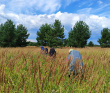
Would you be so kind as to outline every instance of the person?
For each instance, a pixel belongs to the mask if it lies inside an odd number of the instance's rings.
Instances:
[[[50,57],[53,57],[51,56],[56,57],[56,52],[54,48],[51,48],[49,54]]]
[[[44,47],[42,46],[41,46],[41,51],[42,55],[44,51]]]
[[[83,64],[80,52],[76,50],[70,49],[69,52],[69,54],[66,60],[69,62],[70,60],[69,69],[71,75],[72,72],[73,75],[77,75],[81,72],[83,72]],[[69,76],[70,76],[70,75],[69,75]]]
[[[48,53],[48,48],[44,48],[44,51],[47,56]]]

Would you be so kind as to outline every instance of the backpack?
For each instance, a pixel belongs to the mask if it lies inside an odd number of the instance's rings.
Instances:
[[[51,56],[56,56],[56,52],[54,48],[51,48],[49,54]]]
[[[45,54],[48,54],[48,48],[44,48]]]

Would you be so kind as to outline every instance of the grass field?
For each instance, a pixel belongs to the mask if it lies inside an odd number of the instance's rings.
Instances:
[[[0,93],[110,93],[110,48],[103,48],[95,47],[89,48],[91,47],[81,48],[71,48],[77,50],[81,53],[84,66],[84,74],[83,78],[81,74],[80,74],[76,76],[72,76],[68,77],[68,62],[65,61],[67,56],[68,56],[69,47],[62,48],[57,48],[56,51],[57,53],[55,61],[51,58],[45,55],[41,55],[40,52],[40,47],[26,47],[22,48],[0,48]]]

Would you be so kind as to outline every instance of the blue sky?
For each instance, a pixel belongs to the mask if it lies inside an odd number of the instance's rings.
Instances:
[[[94,44],[100,44],[96,41],[101,37],[101,30],[106,27],[110,29],[110,0],[0,0],[0,24],[6,22],[7,19],[11,19],[17,27],[18,24],[22,24],[28,29],[28,33],[30,33],[30,35],[28,39],[28,41],[31,41],[36,42],[36,36],[37,38],[36,32],[39,31],[40,26],[45,23],[52,24],[54,23],[55,19],[59,19],[61,22],[63,26],[64,24],[65,29],[64,33],[66,38],[68,37],[68,33],[73,26],[74,26],[77,21],[82,21],[86,22],[87,26],[88,24],[91,32],[92,30],[92,33],[90,39],[88,39],[88,43],[89,41],[93,41]]]

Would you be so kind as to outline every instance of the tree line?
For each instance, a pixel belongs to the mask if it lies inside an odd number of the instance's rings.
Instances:
[[[85,47],[86,45],[90,46],[94,46],[93,42],[91,40],[87,45],[87,40],[89,39],[91,35],[91,31],[89,30],[89,26],[83,21],[77,21],[73,27],[69,32],[68,34],[68,38],[65,38],[64,32],[65,28],[64,27],[58,19],[57,18],[53,24],[47,24],[49,23],[42,24],[42,25],[37,32],[37,38],[36,36],[37,43],[33,42],[27,42],[29,35],[27,28],[21,24],[17,25],[17,27],[15,27],[15,25],[12,20],[7,20],[5,23],[0,25],[0,47],[23,47],[28,45],[31,46],[38,46],[43,45],[41,46],[58,47],[66,46],[79,47]],[[110,29],[106,28],[102,28],[104,29],[101,32],[101,38],[97,40],[99,43],[101,47],[110,47]]]
[[[36,38],[38,45],[48,46],[52,47],[53,46],[57,47],[58,46],[65,46],[80,47],[85,47],[86,45],[90,46],[94,46],[94,44],[91,40],[87,45],[87,40],[89,39],[91,35],[91,30],[90,32],[89,27],[85,22],[81,21],[77,21],[73,28],[72,27],[68,34],[68,38],[67,39],[63,38],[65,37],[64,34],[64,26],[62,26],[61,21],[57,20],[54,20],[56,21],[52,24],[54,25],[48,24],[47,23],[42,25],[39,30],[38,32],[37,30],[37,38]],[[101,30],[101,35],[102,35],[100,39],[97,40],[99,43],[101,47],[110,47],[110,29],[106,28],[103,28],[102,32]]]
[[[29,34],[27,33],[28,31],[26,27],[25,27],[21,24],[17,25],[17,26],[16,28],[13,22],[14,21],[9,20],[8,19],[5,23],[0,25],[0,46],[3,47],[22,47],[27,45],[26,39],[29,37]]]

